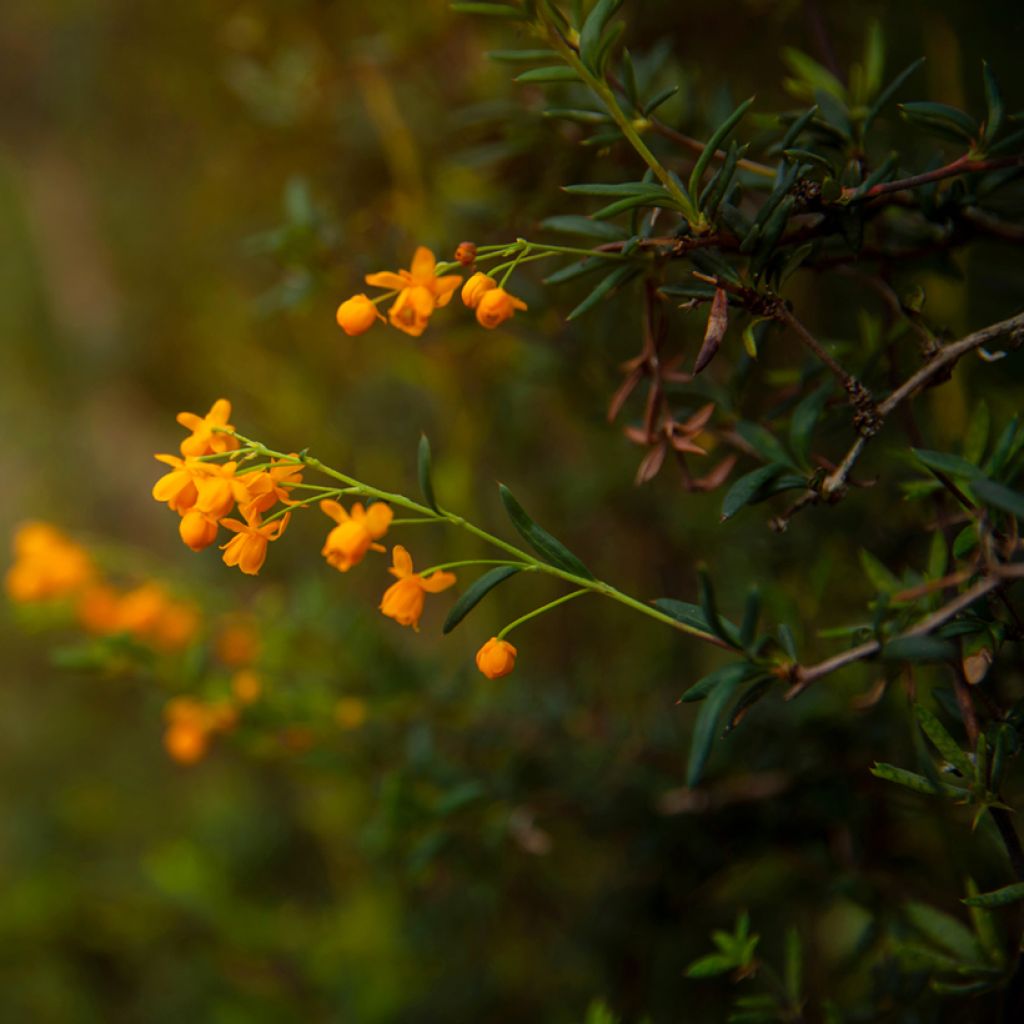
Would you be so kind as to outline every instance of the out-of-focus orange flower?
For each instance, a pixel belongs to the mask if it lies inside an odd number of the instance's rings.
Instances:
[[[165,591],[158,583],[146,582],[122,595],[118,602],[115,619],[116,627],[114,631],[131,633],[142,640],[154,631],[161,617],[168,608],[169,600]]]
[[[279,538],[286,528],[291,515],[289,511],[280,519],[267,524],[261,524],[259,513],[256,513],[244,523],[233,519],[223,519],[220,524],[237,535],[222,546],[224,563],[229,566],[238,566],[243,573],[256,576],[265,561],[268,543]]]
[[[384,536],[393,517],[393,509],[381,502],[374,503],[365,511],[361,503],[354,503],[350,514],[337,501],[325,500],[320,502],[320,509],[339,524],[329,532],[321,553],[331,565],[342,572],[346,572],[361,561],[368,550],[385,551],[384,547],[374,542]]]
[[[253,664],[259,657],[262,645],[260,635],[254,622],[243,619],[228,619],[221,628],[216,638],[216,655],[228,667],[243,667]]]
[[[456,583],[456,576],[450,572],[438,571],[425,578],[414,572],[411,556],[403,546],[397,544],[393,549],[393,566],[388,571],[397,578],[397,582],[391,585],[384,594],[379,607],[383,614],[394,619],[403,626],[411,626],[418,631],[418,623],[423,611],[425,593],[439,593]]]
[[[516,310],[527,310],[527,306],[523,301],[512,295],[499,286],[485,292],[480,298],[476,308],[476,317],[481,326],[491,330],[513,316]]]
[[[334,719],[343,730],[355,730],[364,724],[368,716],[367,702],[361,698],[353,696],[345,696],[338,699],[334,709]]]
[[[164,736],[165,749],[172,758],[182,764],[192,764],[200,760],[208,749],[211,733],[229,731],[237,721],[237,712],[229,704],[207,704],[190,697],[177,697],[168,702],[164,710],[167,727]]]
[[[464,284],[461,292],[462,302],[469,308],[476,309],[482,298],[487,292],[497,288],[497,281],[488,275],[481,272],[475,272]]]
[[[153,457],[171,467],[171,471],[160,478],[153,486],[152,495],[156,501],[166,502],[171,509],[183,515],[194,507],[198,496],[197,482],[209,474],[209,464],[192,458],[183,459],[170,454],[158,454]]]
[[[432,251],[420,245],[416,250],[409,270],[377,272],[366,276],[366,283],[372,286],[399,290],[399,294],[389,311],[389,320],[393,326],[412,336],[419,336],[425,328],[434,309],[445,306],[462,280],[458,275],[436,276],[436,261]]]
[[[234,674],[231,681],[232,692],[237,700],[243,704],[250,704],[258,700],[262,692],[262,683],[258,674],[251,669],[241,669]]]
[[[517,649],[511,644],[505,640],[492,637],[476,653],[476,664],[481,673],[489,679],[498,679],[514,671]]]
[[[268,469],[244,474],[240,479],[244,484],[248,492],[248,498],[244,504],[240,502],[240,509],[246,517],[267,511],[279,500],[286,504],[290,503],[290,487],[302,482],[302,466],[292,461],[276,460]],[[293,454],[290,459],[297,458]]]
[[[340,304],[337,310],[336,317],[338,323],[348,336],[356,336],[366,332],[373,326],[376,321],[384,319],[373,302],[364,294],[356,294]]]
[[[80,595],[76,609],[78,621],[86,631],[96,635],[110,635],[119,631],[119,617],[120,595],[113,587],[105,584],[94,584],[87,587]]]
[[[83,548],[51,525],[41,522],[28,522],[17,529],[13,541],[15,560],[5,576],[5,587],[11,599],[20,603],[28,603],[73,595],[91,582],[95,574],[95,569],[91,558]]]
[[[195,636],[199,629],[201,618],[198,609],[192,604],[180,602],[171,602],[165,608],[152,631],[152,641],[156,647],[166,651],[178,650],[187,646]]]
[[[214,543],[217,539],[218,527],[216,519],[204,514],[196,509],[192,509],[184,514],[179,524],[179,533],[184,543],[193,551],[200,551]]]
[[[231,414],[231,403],[223,398],[216,401],[204,418],[189,412],[178,413],[177,422],[193,433],[181,442],[180,449],[183,455],[193,457],[236,450],[239,446],[238,439],[228,434],[217,432],[217,428],[230,430],[234,429],[228,421]]]

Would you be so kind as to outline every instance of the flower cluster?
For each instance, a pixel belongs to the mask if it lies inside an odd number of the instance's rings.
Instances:
[[[153,497],[179,514],[181,539],[196,552],[212,544],[221,525],[236,534],[222,546],[224,562],[250,575],[258,574],[265,561],[268,544],[284,532],[292,513],[316,505],[333,522],[320,551],[328,565],[344,574],[363,562],[369,552],[387,553],[383,540],[394,523],[394,512],[388,500],[405,500],[373,490],[306,458],[274,452],[237,434],[228,422],[232,408],[226,399],[218,399],[205,417],[182,413],[177,420],[192,432],[181,444],[181,456],[156,455],[171,468],[153,487]],[[382,614],[418,632],[427,594],[444,592],[456,583],[455,575],[442,566],[416,573],[409,550],[397,543],[392,547],[390,574],[396,579],[384,592],[378,607]],[[476,664],[483,675],[493,680],[508,674],[514,667],[517,650],[503,638],[490,638],[477,654]],[[211,730],[202,725],[201,716],[193,715],[171,727],[178,735],[191,737],[180,741],[181,749],[201,751]],[[301,469],[308,463],[350,486],[334,487],[302,483]],[[481,283],[477,274],[466,285],[474,285],[468,300],[481,301],[501,290]],[[229,650],[242,649],[253,639],[235,628],[223,641]],[[244,702],[244,694],[258,694],[258,679],[235,679],[236,697]],[[427,257],[422,257],[404,286],[411,291],[419,288]],[[352,492],[378,497],[368,505],[358,500],[347,507],[336,499]],[[296,485],[304,487],[310,496],[296,499],[289,496]],[[284,507],[265,521],[260,517],[280,500]],[[454,289],[445,284],[431,295],[450,295]],[[244,521],[227,517],[236,505]],[[259,457],[267,461],[250,468],[250,463]],[[433,256],[428,263],[433,276]],[[94,619],[103,619],[99,609]]]
[[[177,600],[159,582],[147,581],[128,588],[119,587],[105,579],[87,550],[50,524],[36,521],[25,523],[15,531],[13,543],[15,559],[5,578],[6,591],[11,599],[21,605],[60,601],[69,602],[80,625],[95,636],[129,636],[138,642],[163,651],[181,650],[194,638],[199,625],[199,611],[189,602]]]
[[[291,513],[264,523],[263,515],[279,502],[290,505],[289,490],[302,481],[301,469],[293,459],[272,461],[263,467],[243,467],[236,461],[216,461],[216,457],[229,455],[240,447],[229,423],[232,405],[225,399],[218,399],[204,418],[191,413],[179,413],[178,422],[192,432],[180,443],[181,457],[160,453],[154,457],[172,468],[157,481],[152,490],[153,498],[165,503],[180,516],[179,533],[184,543],[195,552],[216,543],[220,526],[236,534],[222,546],[224,563],[251,575],[257,574],[265,561],[268,544],[279,537],[287,527]],[[243,519],[228,518],[236,506]]]
[[[472,266],[477,256],[476,246],[464,241],[456,250],[454,264],[439,268],[433,253],[424,246],[417,247],[409,270],[385,271],[365,275],[366,284],[388,290],[373,300],[361,292],[340,303],[336,316],[337,322],[348,335],[355,336],[366,332],[379,320],[385,320],[376,305],[393,297],[387,318],[392,326],[413,337],[423,334],[435,309],[446,306],[463,280],[457,275],[443,272],[451,266]],[[463,285],[461,294],[465,306],[475,310],[480,325],[491,330],[513,316],[516,310],[527,310],[526,304],[506,291],[495,278],[477,271]]]

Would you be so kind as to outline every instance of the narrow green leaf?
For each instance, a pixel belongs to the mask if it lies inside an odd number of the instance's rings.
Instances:
[[[727,194],[736,172],[738,160],[747,147],[739,147],[736,142],[731,142],[725,159],[700,196],[698,206],[707,216],[712,217]]]
[[[1004,428],[996,442],[993,452],[984,466],[984,473],[988,476],[998,476],[1013,456],[1019,445],[1017,438],[1018,430],[1018,417],[1014,416]]]
[[[1005,966],[1005,952],[997,929],[994,915],[990,913],[988,908],[968,904],[969,912],[978,944],[991,964],[1001,968]],[[976,897],[980,894],[977,886],[973,879],[968,876],[966,883],[968,898]]]
[[[971,482],[970,487],[975,496],[985,504],[1009,513],[1019,518],[1024,518],[1024,495],[1000,484],[986,478],[979,478]]]
[[[874,776],[903,786],[921,794],[932,795],[941,795],[956,799],[966,799],[969,795],[969,791],[963,788],[941,783],[934,783],[924,776],[884,763],[876,763],[870,770]]]
[[[643,195],[624,198],[599,209],[591,215],[594,219],[601,220],[615,216],[623,212],[640,207],[650,207],[668,209],[679,209],[678,205],[674,199],[666,193],[656,195]]]
[[[538,225],[543,229],[598,239],[602,241],[620,241],[628,237],[628,233],[619,226],[602,221],[595,221],[588,217],[575,215],[559,215],[546,218]]]
[[[819,109],[814,105],[794,120],[787,130],[778,148],[784,152],[793,146],[800,135],[810,122]]]
[[[553,108],[543,110],[543,116],[547,118],[566,120],[581,124],[592,126],[602,125],[611,123],[609,116],[601,111],[587,109],[565,108]]]
[[[873,121],[907,79],[926,61],[923,57],[916,60],[898,74],[874,102],[865,117],[863,130],[865,134]]]
[[[486,55],[490,60],[501,63],[536,63],[555,60],[559,57],[556,52],[548,49],[523,49],[521,50],[506,50],[490,51]]]
[[[954,477],[970,479],[979,475],[978,467],[964,458],[955,454],[921,449],[911,449],[915,457],[925,467]]]
[[[812,434],[823,412],[833,388],[831,381],[827,381],[804,398],[795,408],[790,422],[789,445],[796,459],[802,466],[807,467]]]
[[[737,432],[765,461],[782,463],[791,468],[798,469],[792,458],[785,448],[772,432],[760,425],[749,421],[740,421],[737,425]]]
[[[649,196],[658,197],[666,195],[662,186],[644,182],[621,182],[619,183],[581,183],[562,186],[560,190],[570,194],[609,197]]]
[[[957,769],[966,781],[974,778],[974,767],[969,757],[960,748],[935,715],[919,704],[915,706],[915,712],[922,729],[943,758]]]
[[[442,627],[442,633],[447,634],[453,630],[465,617],[491,590],[510,577],[520,571],[518,567],[512,566],[505,566],[492,569],[477,579],[459,598],[451,609]]]
[[[707,696],[699,711],[695,722],[687,770],[686,785],[691,788],[699,784],[716,736],[719,730],[719,718],[726,705],[731,698],[738,684],[737,680],[722,680]]]
[[[598,0],[585,20],[580,31],[579,51],[583,61],[591,71],[599,72],[600,68],[599,53],[606,26],[610,20],[622,5],[623,0]]]
[[[739,698],[728,714],[725,733],[731,732],[740,722],[750,708],[764,697],[777,681],[774,677],[770,676],[755,681]]]
[[[649,117],[655,110],[666,102],[678,92],[680,87],[676,84],[662,89],[656,94],[644,105],[642,113],[644,117]]]
[[[786,471],[787,467],[780,463],[774,462],[749,472],[735,481],[724,496],[721,514],[721,522],[726,521],[742,508],[753,501],[773,479]]]
[[[661,598],[652,602],[656,608],[680,622],[710,634],[714,633],[711,627],[699,606],[691,603],[669,598]],[[719,620],[729,638],[729,642],[735,646],[739,646],[739,631],[735,624],[720,615]]]
[[[933,636],[912,636],[910,637],[899,637],[884,645],[881,652],[881,657],[886,660],[895,661],[905,661],[918,663],[939,662],[948,662],[956,657],[956,648],[949,642]]]
[[[698,194],[703,174],[717,150],[743,117],[746,111],[755,100],[751,97],[741,103],[711,135],[699,157],[690,175],[688,192],[692,195]]]
[[[785,47],[782,52],[783,58],[793,72],[806,83],[811,93],[821,90],[839,99],[845,99],[846,90],[843,85],[835,76],[819,63],[804,53],[792,47]]]
[[[685,976],[691,978],[705,978],[720,975],[732,970],[737,966],[735,959],[724,954],[709,954],[691,963],[686,969]]]
[[[977,138],[979,131],[977,122],[965,112],[946,104],[928,101],[899,104],[900,115],[906,120],[924,127],[934,129],[943,129],[951,135],[972,142]]]
[[[992,891],[965,898],[961,901],[966,905],[973,907],[990,908],[1004,906],[1024,899],[1024,882],[1017,883]]]
[[[689,703],[703,700],[707,695],[721,684],[730,683],[740,683],[761,671],[756,666],[746,662],[732,664],[719,668],[696,682],[685,691],[679,699],[679,703]],[[706,625],[701,628],[707,629]]]
[[[513,525],[517,530],[546,561],[576,576],[593,580],[593,576],[580,560],[555,538],[532,520],[505,485],[499,484],[499,493],[507,513]]]
[[[953,557],[959,559],[964,558],[967,554],[977,546],[979,538],[976,524],[970,523],[959,532],[953,543],[952,549]]]
[[[605,276],[583,301],[578,304],[566,317],[566,321],[572,321],[595,306],[617,288],[640,273],[640,268],[630,265],[625,265],[617,268]]]
[[[988,63],[983,60],[982,64],[986,104],[986,118],[983,135],[983,141],[988,144],[996,137],[1002,126],[1005,113],[1005,107],[1000,89]]]
[[[521,84],[575,82],[580,81],[577,74],[571,67],[557,65],[527,70],[516,76],[513,81]]]
[[[728,636],[718,615],[713,587],[707,568],[703,565],[698,565],[698,573],[699,595],[701,611],[712,632],[721,639],[731,643],[732,639]]]
[[[859,559],[862,567],[869,580],[877,591],[887,593],[892,593],[902,589],[902,584],[900,580],[866,549],[862,549],[859,554]]]
[[[543,284],[555,284],[567,282],[595,271],[607,268],[608,261],[599,257],[587,257],[582,260],[572,263],[549,275],[543,279]]]
[[[780,623],[777,628],[777,634],[779,643],[790,659],[794,662],[798,662],[798,655],[794,637],[790,626],[785,623]]]
[[[528,20],[529,14],[523,9],[506,4],[491,2],[464,2],[464,0],[457,0],[450,4],[450,9],[456,13],[477,15],[522,20]]]
[[[982,953],[970,929],[955,918],[929,905],[918,902],[911,902],[904,909],[910,924],[934,945],[964,962],[976,962],[982,959]]]
[[[418,450],[418,479],[421,492],[429,507],[436,512],[440,511],[434,495],[432,480],[432,464],[430,444],[426,434],[421,434]]]

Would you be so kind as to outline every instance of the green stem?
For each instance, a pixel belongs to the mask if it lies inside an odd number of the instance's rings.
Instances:
[[[424,577],[434,572],[470,566],[492,565],[497,566],[514,566],[524,569],[531,570],[532,566],[526,563],[507,560],[479,559],[469,559],[438,564],[422,570],[419,574]]]
[[[592,592],[589,588],[582,588],[560,597],[523,615],[507,625],[498,633],[496,638],[500,640],[521,624],[579,596]]]
[[[649,167],[678,205],[687,221],[692,223],[700,219],[691,200],[643,140],[630,118],[619,105],[613,91],[607,83],[590,72],[572,46],[568,44],[557,30],[542,18],[554,48],[559,51],[565,61],[600,100],[626,138]]]
[[[302,464],[345,485],[344,493],[356,493],[383,501],[413,513],[421,520],[442,520],[462,529],[489,545],[510,555],[515,562],[564,581],[578,588],[604,596],[668,626],[722,648],[729,649],[727,644],[711,634],[679,621],[653,607],[623,593],[605,582],[579,576],[542,561],[457,515],[444,509],[434,510],[402,495],[385,491],[359,481],[324,464],[314,457],[304,454],[294,456],[272,450],[259,442],[232,431],[215,428],[219,432],[232,434],[248,449],[273,459]]]

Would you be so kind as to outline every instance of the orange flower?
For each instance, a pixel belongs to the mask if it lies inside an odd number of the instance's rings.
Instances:
[[[84,549],[51,525],[40,522],[29,522],[19,527],[14,536],[15,561],[6,574],[5,585],[11,600],[26,603],[68,596],[83,589],[94,578],[94,567],[91,559]]]
[[[321,510],[339,524],[328,535],[321,553],[332,566],[342,572],[346,572],[361,561],[368,550],[385,551],[384,547],[373,542],[384,536],[393,517],[393,509],[381,502],[376,502],[364,511],[362,503],[354,503],[350,514],[337,501],[325,500],[320,502]]]
[[[198,496],[198,481],[208,474],[210,464],[191,458],[183,459],[173,455],[157,454],[154,458],[172,467],[171,471],[160,478],[153,486],[152,495],[156,501],[166,502],[169,507],[182,516],[194,507]]]
[[[367,275],[365,281],[372,286],[399,290],[399,294],[389,311],[389,319],[393,326],[414,337],[422,334],[434,309],[445,306],[462,279],[457,275],[446,275],[438,277],[435,272],[436,262],[433,253],[424,246],[416,248],[409,271],[400,269],[397,273],[385,271]]]
[[[492,637],[476,653],[476,664],[481,673],[489,679],[495,679],[503,677],[513,671],[517,654],[517,649],[505,640]]]
[[[196,480],[197,495],[194,510],[216,520],[228,514],[237,502],[242,505],[250,501],[250,493],[243,478],[236,477],[238,462],[219,463],[207,463],[205,474]]]
[[[185,513],[179,524],[179,533],[183,542],[192,550],[197,552],[206,548],[216,541],[218,532],[217,520],[195,509]]]
[[[414,286],[402,290],[389,310],[389,320],[393,326],[414,337],[420,336],[429,324],[429,320],[435,308],[434,296],[425,288],[420,286]]]
[[[476,309],[476,316],[479,323],[487,329],[492,329],[513,316],[516,310],[524,310],[528,308],[526,304],[500,287],[496,287],[485,292],[479,300]]]
[[[461,295],[463,303],[468,307],[473,309],[477,308],[482,298],[488,291],[497,288],[497,282],[491,277],[481,272],[476,272],[468,279],[462,288]]]
[[[357,294],[342,302],[337,309],[336,318],[339,325],[348,336],[356,336],[366,332],[373,326],[376,321],[384,319],[373,302],[364,294]]]
[[[216,432],[215,428],[234,430],[228,422],[231,412],[231,403],[225,399],[218,399],[204,418],[193,413],[185,412],[177,414],[177,422],[192,431],[191,435],[181,442],[180,449],[184,456],[199,456],[236,450],[239,446],[238,439],[227,434]]]
[[[412,558],[404,547],[397,545],[393,549],[393,567],[388,570],[398,581],[391,585],[384,594],[379,607],[383,614],[394,619],[403,626],[411,626],[418,631],[418,623],[423,611],[425,593],[439,593],[456,583],[456,577],[451,572],[436,572],[425,578],[413,572]]]
[[[233,519],[224,519],[220,524],[237,534],[222,546],[224,563],[229,566],[238,566],[243,573],[256,576],[265,561],[268,543],[279,538],[287,526],[291,513],[287,512],[283,518],[261,526],[259,513],[255,513],[243,523]]]
[[[240,503],[240,509],[246,517],[269,510],[278,500],[290,505],[288,488],[302,482],[302,466],[290,461],[279,460],[271,464],[270,469],[245,474],[241,479],[248,492],[248,499],[244,504]]]

